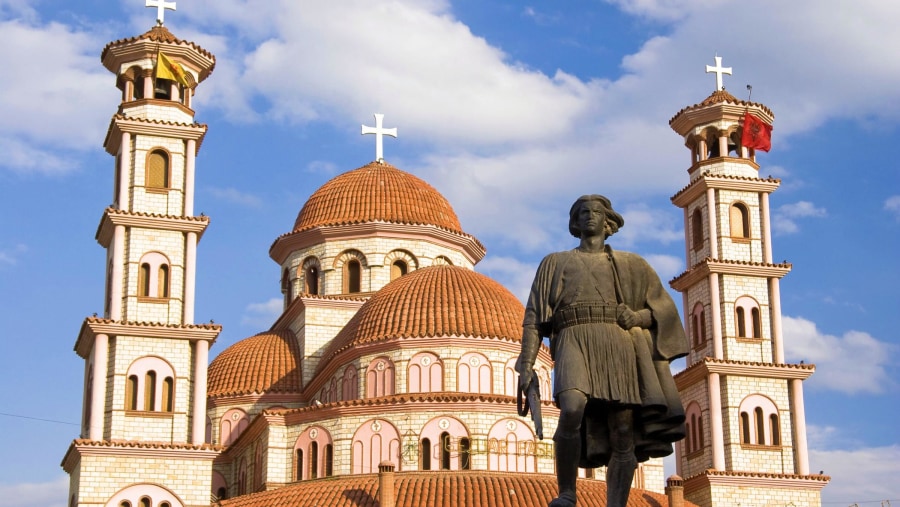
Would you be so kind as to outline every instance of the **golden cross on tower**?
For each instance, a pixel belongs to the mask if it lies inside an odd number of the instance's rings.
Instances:
[[[167,9],[172,10],[176,10],[176,1],[168,2],[165,0],[146,0],[146,7],[157,7],[157,21],[160,26],[162,26],[164,22],[164,11]]]
[[[715,57],[716,65],[715,67],[707,65],[706,68],[706,73],[716,73],[716,91],[724,90],[723,79],[723,74],[732,75],[732,67],[724,68],[721,64],[723,58],[717,55]]]
[[[396,138],[397,136],[397,128],[387,129],[383,128],[383,120],[384,114],[374,114],[376,121],[376,127],[370,127],[362,125],[361,135],[372,134],[376,134],[376,162],[383,162],[383,136],[386,135]]]

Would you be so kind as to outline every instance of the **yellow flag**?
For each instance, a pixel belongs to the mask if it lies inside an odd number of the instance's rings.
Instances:
[[[172,60],[163,53],[158,51],[158,57],[155,77],[175,81],[189,88],[194,88],[197,84],[196,80],[193,75],[188,72],[178,63]]]

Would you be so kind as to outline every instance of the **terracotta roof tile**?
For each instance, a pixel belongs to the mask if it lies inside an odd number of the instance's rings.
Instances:
[[[204,329],[221,331],[222,326],[218,324],[171,324],[155,322],[137,321],[118,321],[110,319],[98,317],[89,317],[85,319],[87,323],[112,324],[120,324],[145,327],[158,327],[174,329]]]
[[[299,213],[294,225],[293,232],[324,226],[379,221],[392,223],[433,225],[456,232],[462,232],[459,220],[449,203],[440,193],[426,182],[387,163],[373,162],[367,165],[340,175],[327,182],[312,195]]]
[[[397,279],[387,285],[366,302],[323,352],[320,370],[338,353],[361,344],[396,338],[417,337],[467,336],[520,339],[525,308],[518,299],[498,282],[471,270],[455,266],[443,265],[419,269]]]
[[[773,112],[763,104],[751,102],[738,99],[725,90],[716,90],[708,97],[698,104],[686,107],[681,110],[670,119],[670,126],[677,117],[686,112],[691,110],[698,109],[721,103],[725,103],[743,106],[755,106],[767,112],[770,116],[774,116]]]
[[[86,439],[74,439],[72,445],[81,446],[119,448],[133,448],[156,449],[198,450],[206,450],[221,451],[225,449],[224,446],[206,443],[202,444],[179,443],[144,441],[125,441],[115,440],[109,441],[105,440],[101,441]]]
[[[395,506],[400,507],[532,507],[538,505],[547,505],[557,492],[556,478],[552,475],[504,472],[468,471],[443,472],[398,472],[394,474]],[[221,501],[221,507],[294,507],[299,505],[327,507],[379,507],[379,476],[375,474],[336,477],[298,482],[274,490],[246,495]],[[606,503],[606,482],[593,480],[578,480],[578,505],[582,507],[604,507]],[[633,488],[627,504],[630,507],[666,507],[669,503],[664,495]],[[685,500],[684,505],[688,507],[696,505]]]
[[[296,339],[289,330],[265,332],[240,341],[231,346],[218,355],[209,365],[208,376],[207,395],[213,397],[268,393],[299,393],[301,389],[300,350]]]
[[[104,48],[101,54],[101,62],[105,57],[107,52],[110,48],[143,40],[149,40],[153,42],[171,43],[178,44],[185,44],[190,46],[208,58],[215,62],[215,58],[212,54],[193,42],[184,41],[176,37],[164,26],[157,25],[151,28],[150,30],[139,36],[121,39],[111,42]]]

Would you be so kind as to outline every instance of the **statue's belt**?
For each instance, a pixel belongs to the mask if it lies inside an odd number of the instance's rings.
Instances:
[[[603,323],[616,323],[618,314],[618,305],[612,304],[577,304],[567,306],[556,311],[553,316],[552,321],[554,329],[558,331],[571,326],[584,324]]]

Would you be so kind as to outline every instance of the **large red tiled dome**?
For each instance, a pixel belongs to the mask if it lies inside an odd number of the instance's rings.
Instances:
[[[323,364],[337,353],[361,344],[395,338],[459,336],[492,337],[517,340],[521,338],[525,306],[501,284],[469,269],[447,265],[441,265],[419,269],[397,279],[387,285],[366,302],[332,342],[323,355]]]
[[[301,389],[300,350],[296,340],[290,331],[269,331],[241,340],[220,353],[211,363],[208,370],[207,395],[212,397],[270,393],[299,393]]]
[[[433,225],[456,232],[462,232],[459,220],[449,203],[438,191],[422,180],[386,163],[373,162],[367,165],[340,175],[329,181],[312,194],[298,215],[293,230],[295,232],[318,227],[378,221],[393,223]]]

